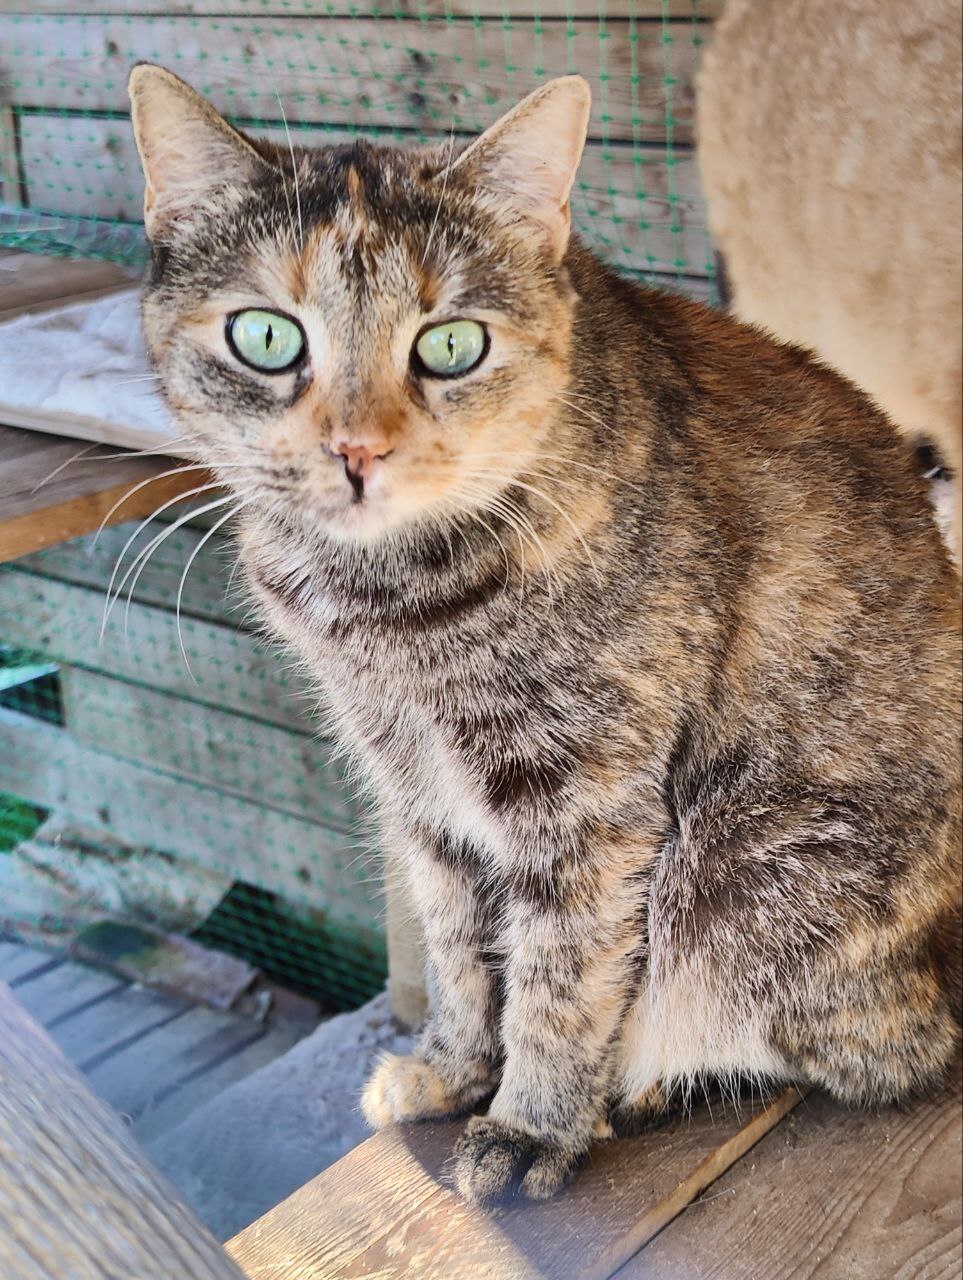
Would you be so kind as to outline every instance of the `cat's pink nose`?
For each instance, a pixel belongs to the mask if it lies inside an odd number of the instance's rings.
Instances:
[[[333,451],[344,458],[346,471],[354,478],[366,479],[370,477],[375,460],[385,458],[391,451],[386,441],[380,440],[365,444],[355,444],[344,441],[334,443]]]

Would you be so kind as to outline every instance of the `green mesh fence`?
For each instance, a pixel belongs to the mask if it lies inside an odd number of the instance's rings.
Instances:
[[[123,525],[25,558],[0,570],[0,931],[57,933],[98,912],[144,918],[246,957],[275,979],[336,1009],[356,1004],[381,986],[385,973],[382,901],[361,799],[353,797],[296,670],[247,627],[231,583],[230,539],[215,535],[194,561],[177,618],[175,603],[184,566],[204,533],[189,524],[161,543],[102,631],[105,595],[116,560],[135,527]],[[156,61],[182,75],[241,127],[283,140],[282,110],[296,142],[341,141],[359,132],[401,144],[473,135],[544,80],[574,70],[588,76],[595,96],[590,135],[573,200],[574,223],[590,245],[628,272],[711,298],[712,266],[692,149],[694,80],[700,49],[718,5],[707,0],[626,0],[611,4],[563,0],[403,0],[384,6],[301,0],[97,0],[72,6],[25,0],[22,13],[0,13],[0,248],[139,264],[147,257],[141,222],[142,182],[127,115],[126,78],[136,60]],[[143,887],[120,884],[97,840],[124,842],[143,861]],[[36,905],[39,876],[52,896],[40,916]]]
[[[567,1],[434,0],[375,5],[299,0],[204,0],[163,5],[141,2],[56,6],[41,0],[1,19],[6,77],[2,123],[3,225],[0,242],[45,253],[84,254],[139,264],[146,254],[140,227],[142,185],[127,116],[126,77],[134,61],[154,60],[182,75],[241,127],[283,138],[282,109],[295,140],[307,143],[343,140],[359,132],[401,144],[474,134],[547,78],[577,70],[591,80],[595,99],[591,133],[573,203],[574,220],[590,243],[629,271],[703,281],[712,271],[691,150],[694,71],[714,2],[630,0],[610,4]]]

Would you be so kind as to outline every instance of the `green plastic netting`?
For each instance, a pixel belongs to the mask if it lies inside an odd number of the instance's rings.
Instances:
[[[105,591],[116,556],[136,526],[124,526],[28,557],[0,571],[0,929],[48,933],[72,927],[79,883],[88,908],[157,920],[249,958],[271,976],[336,1008],[357,1004],[381,985],[386,967],[378,870],[367,855],[363,800],[355,799],[317,728],[296,671],[244,626],[244,608],[230,605],[230,540],[214,537],[191,568],[180,621],[186,665],[173,609],[181,571],[203,532],[189,524],[162,544],[100,638]],[[0,248],[140,265],[147,257],[141,222],[142,183],[127,112],[126,75],[137,60],[156,61],[180,74],[242,128],[283,139],[284,117],[296,142],[339,141],[359,132],[401,144],[475,134],[544,80],[574,70],[587,76],[595,95],[590,135],[572,204],[575,224],[592,247],[630,273],[712,297],[712,261],[692,148],[695,69],[717,5],[706,0],[634,0],[589,4],[576,0],[404,0],[382,5],[302,0],[92,0],[82,6],[23,0],[0,11]],[[97,857],[97,833],[123,841],[150,865],[154,855],[169,859],[169,894],[150,900],[116,884]]]

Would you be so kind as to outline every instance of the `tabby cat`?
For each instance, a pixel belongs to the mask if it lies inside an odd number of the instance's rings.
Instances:
[[[813,350],[869,392],[902,430],[935,443],[956,479],[950,538],[959,561],[963,540],[963,106],[961,98],[961,21],[959,0],[728,0],[700,70],[698,86],[698,154],[712,233],[722,252],[736,315]]]
[[[412,1056],[385,1059],[366,1088],[362,1105],[373,1126],[476,1110],[457,1145],[454,1180],[470,1200],[554,1194],[596,1140],[648,1123],[703,1076],[815,1081],[851,1104],[895,1100],[942,1080],[957,1044],[955,961],[960,879],[960,596],[905,442],[861,392],[805,355],[697,303],[623,280],[570,235],[569,198],[590,116],[588,86],[574,75],[545,84],[470,145],[400,151],[364,142],[310,151],[249,141],[168,71],[142,64],[131,75],[134,126],[147,180],[145,207],[154,260],[142,301],[148,346],[167,400],[204,461],[231,493],[246,576],[270,626],[300,653],[377,796],[384,852],[409,880],[425,929],[435,1008]]]

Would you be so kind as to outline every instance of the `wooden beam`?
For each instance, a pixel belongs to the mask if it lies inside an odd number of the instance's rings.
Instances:
[[[193,1280],[245,1280],[242,1273],[168,1183],[149,1164],[116,1115],[94,1095],[42,1029],[20,1007],[4,982],[0,982],[0,1203],[3,1207],[0,1229],[0,1272],[6,1280],[46,1280],[57,1275],[75,1280],[111,1280],[119,1276],[156,1280],[189,1277]]]
[[[353,803],[341,765],[332,761],[333,743],[321,739],[317,730],[304,731],[267,724],[244,714],[235,713],[79,667],[62,666],[61,687],[65,722],[78,743],[214,788],[347,833],[357,830],[362,809]]]
[[[448,1163],[459,1126],[431,1124],[388,1130],[371,1138],[231,1240],[226,1247],[252,1280],[341,1280],[368,1276],[384,1280],[605,1280],[798,1103],[801,1094],[789,1088],[766,1105],[749,1106],[742,1114],[704,1109],[641,1138],[599,1144],[574,1185],[553,1201],[485,1210],[468,1204],[449,1189]]]
[[[337,18],[374,16],[390,21],[400,15],[415,19],[425,17],[504,18],[506,0],[385,0],[381,4],[368,0],[325,0],[322,12],[318,13],[318,0],[94,0],[87,6],[62,0],[0,0],[0,13],[30,17],[47,14],[58,17],[72,15],[87,17],[117,15],[164,18],[199,15],[236,18],[253,16],[267,18],[307,16],[318,22]],[[719,17],[725,0],[510,0],[512,21],[539,18],[546,20],[572,18],[635,18],[642,21],[657,21],[664,17],[707,20]]]
[[[177,618],[173,611],[122,602],[115,607],[101,636],[106,602],[104,590],[85,588],[23,572],[17,565],[0,572],[0,612],[5,640],[26,650],[38,650],[56,660],[107,672],[115,677],[148,684],[154,688],[308,732],[317,732],[320,726],[302,681],[281,671],[278,652],[250,632],[238,631],[233,624],[215,624],[191,617]],[[188,671],[181,648],[182,640],[192,666]]]
[[[404,1027],[414,1030],[421,1026],[427,1016],[429,1003],[425,972],[425,960],[422,927],[409,891],[402,876],[388,863],[385,868],[386,924],[388,963],[388,986],[393,1014]]]
[[[611,146],[592,140],[584,152],[572,198],[573,224],[592,246],[617,265],[636,270],[671,272],[681,263],[691,274],[707,274],[711,257],[695,159],[689,149],[677,149],[670,164],[663,146]],[[29,199],[33,205],[70,216],[141,221],[143,205],[143,180],[129,121],[123,118],[61,117],[25,112],[21,117],[22,163]],[[291,129],[295,143],[307,146],[336,145],[357,136],[343,129],[317,128]],[[285,134],[278,125],[256,126],[250,132],[284,144]],[[386,143],[397,141],[389,134]]]
[[[604,141],[692,141],[695,78],[700,48],[692,22],[634,24],[624,18],[606,19],[602,31],[597,13],[590,19],[537,23],[487,19],[353,18],[326,22],[315,17],[229,18],[65,17],[55,21],[11,21],[4,36],[4,70],[17,89],[16,107],[126,113],[129,107],[126,85],[129,68],[141,58],[157,62],[186,77],[221,110],[248,119],[277,120],[279,96],[290,123],[398,127],[430,134],[479,131],[551,76],[577,69],[595,88],[589,136]]]
[[[136,457],[103,461],[110,451],[101,447],[93,447],[75,462],[68,462],[83,449],[75,440],[0,426],[0,563],[95,530],[117,504],[117,510],[109,516],[110,524],[147,515],[163,502],[199,484],[199,472],[182,470],[161,478],[175,464],[171,459]],[[138,484],[153,480],[124,502],[119,501]]]
[[[22,204],[22,197],[18,150],[18,136],[16,116],[12,107],[7,102],[0,102],[0,196],[7,206],[18,206]]]
[[[961,1275],[963,1203],[963,1113],[958,1079],[946,1094],[869,1112],[847,1109],[823,1095],[814,1095],[785,1124],[756,1147],[752,1159],[732,1169],[701,1203],[695,1204],[619,1274],[619,1280],[750,1280],[757,1277],[840,1278],[847,1280],[937,1280]]]
[[[71,260],[21,252],[0,252],[0,321],[74,302],[87,301],[131,286],[137,278],[132,271],[109,262],[90,260]]]
[[[237,551],[228,537],[218,532],[199,550],[180,595],[183,615],[242,628],[248,607],[237,573],[230,582]],[[56,545],[22,559],[17,566],[42,576],[93,589],[105,596],[115,565],[133,529],[128,523],[105,529],[99,537],[90,536]],[[133,590],[133,602],[174,610],[184,568],[206,531],[188,524],[170,532],[151,555]],[[143,536],[152,536],[163,530],[160,519],[148,525]]]

